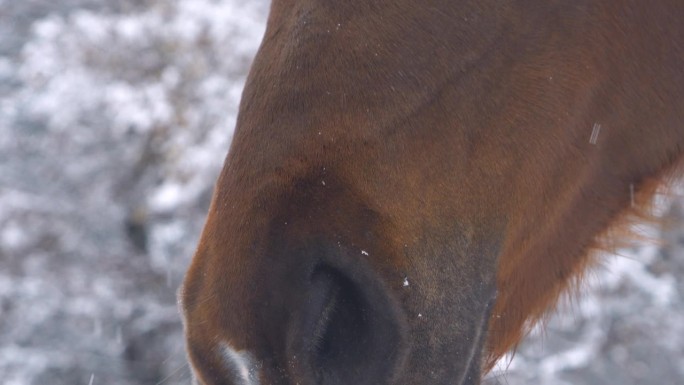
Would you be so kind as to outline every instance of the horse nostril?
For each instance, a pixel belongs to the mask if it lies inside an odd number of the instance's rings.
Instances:
[[[361,351],[370,343],[373,337],[370,332],[368,318],[369,307],[362,295],[352,282],[339,272],[327,267],[321,267],[314,272],[311,279],[311,297],[310,308],[313,323],[311,324],[309,350],[312,362],[316,367],[329,368],[339,365],[353,364],[354,359],[358,357],[355,351]]]
[[[341,270],[327,265],[316,267],[310,278],[310,284],[298,316],[299,320],[291,331],[289,349],[291,354],[302,357],[303,376],[310,382],[323,385],[346,384],[382,384],[387,382],[398,360],[401,356],[402,327],[394,305],[379,283],[368,277],[352,276]]]

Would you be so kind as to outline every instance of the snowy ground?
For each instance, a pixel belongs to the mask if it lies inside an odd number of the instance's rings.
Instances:
[[[266,1],[165,0],[61,0],[0,0],[0,377],[6,385],[149,384],[189,384],[174,295],[198,238],[213,184],[228,146],[245,73],[262,35],[268,5]],[[677,226],[663,234],[666,241],[661,249],[651,246],[626,251],[627,256],[612,258],[604,272],[598,272],[591,293],[577,300],[573,309],[551,320],[544,334],[533,335],[518,351],[505,374],[497,371],[489,383],[520,384],[684,384],[684,232]],[[666,211],[673,218],[684,217],[681,203]]]

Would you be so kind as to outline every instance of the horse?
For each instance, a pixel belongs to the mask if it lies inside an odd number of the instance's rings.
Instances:
[[[215,190],[199,243],[179,293],[189,359],[197,384],[252,385],[478,384],[499,358],[515,347],[535,323],[551,311],[561,295],[574,289],[597,259],[595,252],[615,240],[610,236],[646,209],[660,186],[681,176],[684,152],[684,1],[645,2],[634,0],[518,1],[483,0],[353,1],[272,0],[265,34],[244,87],[234,136]]]

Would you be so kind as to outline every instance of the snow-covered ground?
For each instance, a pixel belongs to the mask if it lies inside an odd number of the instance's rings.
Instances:
[[[244,77],[263,32],[268,5],[266,0],[177,0],[111,1],[101,0],[0,0],[0,380],[6,385],[143,384],[189,384],[189,376],[174,295],[195,246],[215,179],[229,145]],[[488,382],[510,384],[684,384],[684,231],[676,226],[664,233],[664,247],[646,246],[625,251],[625,256],[606,259],[606,268],[594,275],[592,289],[521,346],[513,360],[503,364]],[[666,210],[674,219],[684,217],[681,203]]]

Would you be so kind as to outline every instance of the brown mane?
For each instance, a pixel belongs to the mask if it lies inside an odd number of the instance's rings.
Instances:
[[[634,234],[633,225],[647,223],[654,225],[659,224],[667,226],[663,219],[654,213],[656,197],[670,195],[671,186],[681,180],[684,173],[683,162],[679,161],[658,175],[643,182],[638,188],[634,185],[630,189],[630,205],[624,208],[608,226],[598,233],[587,247],[566,279],[558,282],[547,295],[542,296],[544,287],[531,287],[528,295],[533,298],[538,297],[543,298],[536,307],[520,305],[528,302],[523,298],[518,302],[498,300],[490,324],[490,332],[487,349],[488,353],[484,363],[484,371],[489,372],[504,355],[514,349],[538,322],[543,322],[553,313],[560,298],[565,295],[572,295],[580,290],[586,273],[596,266],[602,263],[601,258],[606,254],[616,254],[619,248],[629,246],[633,241],[646,242],[658,241],[653,239],[645,239],[639,234]],[[544,271],[529,268],[524,275],[514,275],[518,272],[512,266],[510,271],[502,269],[499,274],[501,280],[507,274],[515,277],[517,281],[531,280],[527,274],[536,276]],[[517,314],[517,318],[509,316],[505,322],[501,322],[498,313]],[[551,271],[555,266],[550,262],[545,267]]]

